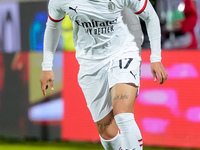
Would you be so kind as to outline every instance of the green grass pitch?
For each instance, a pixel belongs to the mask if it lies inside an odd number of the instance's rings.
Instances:
[[[60,141],[54,142],[50,142],[32,141],[23,141],[25,142],[19,141],[0,141],[0,150],[104,150],[100,143],[94,143],[76,142],[66,142]],[[184,149],[170,148],[166,148],[152,147],[144,146],[143,150],[192,150],[190,149]]]

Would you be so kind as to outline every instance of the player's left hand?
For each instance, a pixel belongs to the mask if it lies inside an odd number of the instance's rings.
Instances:
[[[163,84],[167,79],[168,75],[166,71],[161,62],[153,62],[155,63],[151,63],[151,71],[154,78],[155,83],[157,80],[157,75],[159,78],[159,84]]]

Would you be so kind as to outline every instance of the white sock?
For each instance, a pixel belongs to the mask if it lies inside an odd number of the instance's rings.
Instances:
[[[115,120],[121,133],[121,141],[122,149],[125,150],[142,150],[143,148],[142,137],[139,129],[135,121],[134,116],[132,113],[122,113],[115,116]]]
[[[122,150],[121,147],[121,143],[120,134],[118,133],[113,139],[109,140],[105,140],[100,136],[102,146],[103,146],[105,150]]]

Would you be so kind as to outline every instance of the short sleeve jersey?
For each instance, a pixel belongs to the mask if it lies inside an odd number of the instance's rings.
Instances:
[[[50,0],[49,5],[49,17],[52,21],[57,22],[61,21],[65,16],[65,14],[69,15],[73,25],[73,39],[76,50],[76,57],[80,64],[88,60],[92,61],[103,60],[109,58],[115,54],[120,51],[139,50],[136,38],[137,36],[142,37],[142,32],[136,32],[136,35],[130,33],[135,30],[141,31],[141,26],[138,27],[139,23],[138,18],[134,17],[132,22],[124,21],[123,18],[122,11],[127,7],[136,14],[140,13],[144,10],[148,0]],[[133,25],[131,31],[130,30],[129,25]],[[140,39],[139,43],[142,43],[142,38],[138,38]]]

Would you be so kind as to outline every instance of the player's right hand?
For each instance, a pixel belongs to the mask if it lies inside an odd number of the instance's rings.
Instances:
[[[54,75],[53,71],[42,71],[40,78],[41,88],[42,91],[44,96],[46,96],[46,88],[47,90],[50,85],[50,89],[53,90],[54,90],[53,84],[54,80]]]

